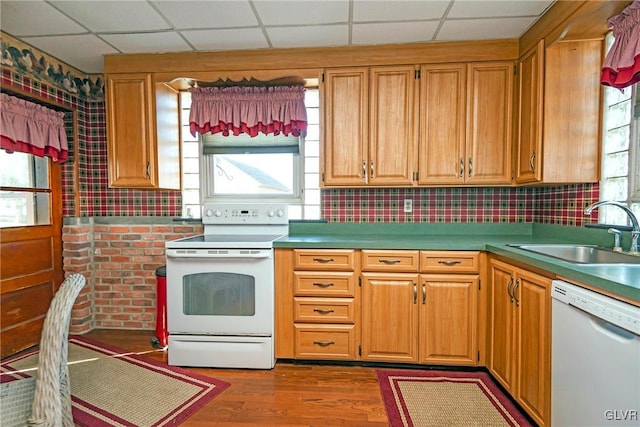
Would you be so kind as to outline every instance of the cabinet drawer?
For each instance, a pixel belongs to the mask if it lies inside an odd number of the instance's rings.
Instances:
[[[355,306],[353,298],[300,298],[298,297],[294,299],[294,322],[301,322],[330,323],[354,323],[355,319]]]
[[[420,268],[421,272],[440,272],[469,273],[477,273],[479,270],[479,252],[475,251],[421,251]]]
[[[355,271],[355,250],[312,250],[296,249],[294,252],[294,268],[300,270],[330,270]]]
[[[419,265],[419,251],[413,251],[395,250],[389,251],[367,250],[362,250],[362,271],[369,271],[402,272],[417,272]]]
[[[318,359],[336,359],[353,360],[357,359],[355,325],[315,325],[295,324],[295,355],[297,358]]]
[[[345,272],[316,272],[294,271],[294,296],[338,297],[355,297],[356,281],[355,273]]]

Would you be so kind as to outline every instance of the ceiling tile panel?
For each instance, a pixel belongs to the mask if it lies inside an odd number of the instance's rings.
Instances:
[[[495,1],[473,0],[456,0],[447,15],[448,18],[470,18],[481,17],[485,18],[498,17],[510,17],[537,16],[543,12],[554,1],[550,0],[521,1],[517,0],[513,1],[499,0]]]
[[[293,25],[343,23],[347,22],[349,18],[349,0],[304,1],[304,0],[285,1],[255,0],[254,5],[263,24],[268,26],[273,25]]]
[[[248,1],[239,0],[233,1],[155,1],[153,3],[158,9],[173,25],[177,29],[222,28],[257,26],[258,22],[252,9]]]
[[[418,20],[438,19],[442,18],[451,1],[403,1],[385,0],[381,1],[361,0],[354,0],[353,5],[353,22],[360,22],[383,21],[395,21]]]
[[[41,1],[13,1],[1,0],[1,29],[6,32],[16,37],[29,35],[33,36],[42,35],[50,35],[80,33],[87,33],[87,30],[59,11],[47,4]]]
[[[118,34],[101,35],[103,39],[115,47],[123,53],[132,53],[186,51],[191,51],[193,50],[184,39],[174,32],[165,32],[161,33]]]
[[[25,42],[48,54],[65,62],[87,73],[101,73],[103,68],[103,55],[108,54],[120,53],[94,35],[70,35],[68,36],[42,37],[29,37],[24,39]],[[87,52],[92,52],[88,56]]]
[[[72,18],[82,23],[94,32],[154,31],[171,28],[160,15],[145,1],[53,1],[51,3]]]
[[[377,23],[355,24],[353,26],[352,43],[357,45],[395,43],[403,43],[431,41],[435,31],[438,26],[438,22],[429,21],[431,22],[414,22],[392,23]]]
[[[258,28],[247,28],[243,29],[198,30],[184,31],[180,32],[196,49],[204,51],[215,50],[250,49],[266,48],[269,47],[262,31]]]
[[[273,48],[305,47],[334,46],[348,45],[349,40],[348,25],[328,25],[326,26],[279,27],[269,28],[267,30]]]
[[[486,39],[517,38],[521,33],[523,28],[528,28],[535,20],[535,18],[502,18],[498,19],[468,20],[449,20],[444,23],[437,35],[436,40],[440,41],[455,40],[479,40]]]

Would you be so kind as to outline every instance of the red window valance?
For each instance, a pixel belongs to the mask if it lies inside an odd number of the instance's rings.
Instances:
[[[621,89],[632,85],[640,80],[640,0],[636,0],[618,15],[609,18],[608,23],[608,27],[612,30],[615,40],[605,59],[601,75],[601,84],[610,86]]]
[[[2,105],[0,111],[0,147],[9,153],[16,152],[28,153],[41,157],[51,157],[54,162],[61,163],[66,161],[68,157],[68,144],[64,121],[64,113],[53,110],[38,104],[2,93],[1,97]]]
[[[306,109],[304,103],[305,88],[301,86],[282,86],[252,87],[234,86],[232,87],[213,87],[191,88],[192,101],[189,120],[191,133],[195,136],[196,132],[202,134],[209,132],[213,134],[220,133],[226,136],[230,134],[237,135],[244,133],[253,137],[259,133],[290,136],[305,136],[307,127]]]

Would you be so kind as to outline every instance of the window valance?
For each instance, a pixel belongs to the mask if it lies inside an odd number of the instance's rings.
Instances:
[[[191,133],[195,136],[196,132],[202,134],[209,132],[213,134],[220,133],[226,136],[244,133],[253,137],[261,133],[265,134],[302,136],[306,134],[307,124],[306,109],[304,103],[305,88],[301,86],[282,86],[250,87],[235,86],[231,87],[213,87],[191,88],[192,101],[189,120]]]
[[[605,59],[601,75],[601,84],[610,86],[621,89],[632,85],[640,80],[640,0],[635,0],[618,15],[609,18],[608,23],[608,27],[612,30],[615,40]]]
[[[0,147],[9,153],[20,152],[31,154],[41,157],[51,157],[54,162],[61,163],[66,161],[68,157],[68,143],[64,123],[64,113],[53,110],[38,104],[3,93],[1,94],[2,107],[0,111]]]

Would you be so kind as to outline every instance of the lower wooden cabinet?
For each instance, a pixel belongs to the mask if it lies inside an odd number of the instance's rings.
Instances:
[[[362,272],[362,360],[410,363],[417,363],[418,357],[419,298],[418,293],[419,273],[378,273]]]
[[[550,364],[550,338],[551,328],[550,297],[551,279],[495,259],[490,259],[490,306],[489,321],[490,341],[489,370],[498,381],[504,386],[535,421],[542,426],[550,424],[550,383],[551,379]]]
[[[293,303],[293,358],[305,359],[357,360],[359,347],[359,302],[360,288],[357,284],[356,275],[356,250],[316,250],[294,249],[293,254],[294,265],[291,280]]]
[[[478,317],[479,275],[464,275],[444,274],[438,275],[428,274],[422,276],[423,302],[420,306],[419,363],[432,364],[452,364],[469,366],[477,364],[479,360],[478,339]]]
[[[390,251],[385,252],[362,250],[362,360],[433,364],[477,365],[479,359],[478,330],[478,303],[480,287],[478,252]],[[396,271],[413,270],[413,273],[396,273]],[[386,272],[378,271],[384,269],[379,265],[386,265]]]
[[[275,326],[275,349],[277,358],[344,360],[361,360],[400,363],[440,364],[473,366],[478,364],[481,345],[479,315],[481,304],[479,251],[364,250],[300,249],[276,248],[275,253]]]

